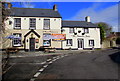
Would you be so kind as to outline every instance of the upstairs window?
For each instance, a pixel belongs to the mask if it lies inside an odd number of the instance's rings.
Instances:
[[[88,28],[84,28],[84,33],[89,33],[89,29]]]
[[[21,18],[15,18],[14,21],[14,29],[21,29]]]
[[[72,39],[67,39],[66,42],[66,46],[72,46]]]
[[[13,45],[14,46],[21,46],[21,36],[23,36],[19,33],[14,33],[13,36],[14,34]]]
[[[34,18],[30,18],[30,29],[36,29],[36,19]]]
[[[44,24],[43,29],[50,29],[50,19],[44,19]]]
[[[94,46],[94,40],[89,40],[89,46]]]
[[[69,33],[74,33],[74,28],[69,28]]]

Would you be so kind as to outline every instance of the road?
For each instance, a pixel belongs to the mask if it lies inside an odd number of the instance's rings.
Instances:
[[[110,50],[106,50],[108,51],[103,51],[89,52],[85,52],[81,54],[76,54],[68,56],[58,60],[51,65],[47,68],[46,69],[42,74],[38,76],[37,80],[34,81],[39,81],[39,79],[97,79],[95,80],[102,79],[118,79],[119,75],[118,77],[118,64],[114,63],[109,57],[109,56],[107,55],[112,54],[116,51]]]
[[[96,51],[92,52],[93,51],[85,52],[76,52],[72,51],[71,53],[69,52],[68,56],[63,57],[58,59],[52,63],[50,64],[45,63],[49,66],[45,68],[43,72],[36,77],[32,77],[38,72],[39,69],[43,67],[43,64],[40,63],[44,61],[40,59],[48,60],[46,59],[48,58],[52,58],[52,56],[47,56],[43,57],[39,56],[36,57],[18,58],[11,59],[10,62],[12,66],[4,75],[3,77],[4,81],[30,81],[30,79],[34,79],[34,81],[42,81],[46,79],[49,81],[53,81],[54,79],[58,80],[59,79],[66,79],[65,81],[68,79],[78,79],[78,81],[81,79],[95,79],[93,80],[103,79],[101,81],[104,79],[110,79],[114,79],[114,81],[119,78],[118,72],[119,70],[118,64],[113,62],[109,57],[108,55],[112,54],[118,51],[116,50],[104,50],[100,51]],[[112,80],[108,80],[110,81]],[[51,79],[53,80],[50,80]]]

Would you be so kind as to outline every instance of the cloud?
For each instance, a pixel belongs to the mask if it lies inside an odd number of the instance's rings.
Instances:
[[[32,4],[33,3],[27,2],[22,2],[22,6],[25,8],[34,8],[36,6]]]
[[[118,4],[112,6],[102,9],[100,9],[100,4],[93,4],[93,6],[88,8],[85,8],[81,10],[80,9],[78,13],[77,11],[77,14],[68,20],[83,20],[86,16],[90,16],[91,18],[91,22],[95,23],[100,22],[105,22],[112,26],[113,27],[113,31],[118,31]]]

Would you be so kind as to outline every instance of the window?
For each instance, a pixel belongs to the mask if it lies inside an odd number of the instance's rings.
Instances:
[[[14,29],[21,29],[21,18],[15,18],[14,21]]]
[[[14,34],[13,45],[14,46],[21,46],[21,34],[19,33],[14,33],[13,36]]]
[[[89,29],[88,28],[84,28],[84,33],[89,33]]]
[[[72,46],[72,39],[68,39],[66,40],[67,46]]]
[[[34,18],[30,18],[30,29],[35,29],[36,27],[36,19]]]
[[[50,29],[50,19],[44,19],[44,25],[43,29]]]
[[[89,46],[94,46],[94,40],[89,40]]]
[[[74,33],[74,28],[69,28],[69,33]]]
[[[51,45],[51,41],[50,37],[51,35],[46,33],[44,34],[43,35],[43,46],[50,46]]]

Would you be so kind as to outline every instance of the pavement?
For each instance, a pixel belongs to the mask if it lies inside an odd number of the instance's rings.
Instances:
[[[29,52],[21,51],[17,52],[19,53],[15,53],[11,54],[13,53],[9,54],[10,59],[11,58],[22,57],[29,57],[40,56],[53,55],[58,55],[65,54],[78,53],[87,52],[96,51],[100,51],[98,50],[56,50],[56,52],[54,53],[45,53],[42,51]],[[7,53],[6,55],[5,51],[3,51],[2,57],[5,58],[7,57]],[[104,50],[112,50],[110,49],[101,49]]]

